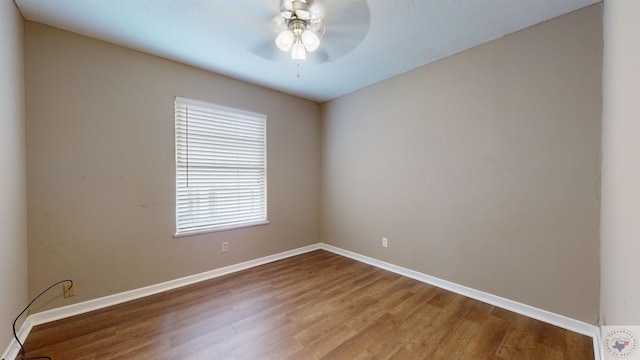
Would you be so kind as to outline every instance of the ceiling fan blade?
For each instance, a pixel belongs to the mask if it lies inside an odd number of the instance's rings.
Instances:
[[[310,63],[311,64],[321,64],[329,61],[329,55],[326,51],[325,49],[319,48],[312,52],[307,52],[307,59],[303,61]]]
[[[352,0],[348,1],[340,0],[327,0],[322,4],[323,17],[323,21],[325,25],[325,33],[321,40],[321,45],[325,50],[327,54],[327,61],[333,61],[347,54],[358,46],[366,36],[368,32],[370,23],[370,11],[366,0]]]
[[[225,23],[234,23],[234,34],[242,38],[246,37],[251,38],[255,38],[264,35],[274,36],[286,28],[284,20],[279,14],[278,0],[234,0],[232,1],[213,1],[219,14],[225,14],[218,16],[224,17]]]
[[[366,35],[364,33],[359,36],[350,35],[348,36],[340,36],[339,34],[335,34],[327,33],[321,42],[321,46],[327,54],[327,61],[334,61],[347,54],[356,48],[362,41]]]
[[[370,20],[370,11],[366,0],[351,0],[347,1],[341,0],[325,0],[322,4],[322,20],[328,28],[330,26],[339,29],[361,30],[368,31]]]
[[[290,52],[284,52],[278,49],[273,39],[269,38],[265,38],[265,39],[259,42],[251,48],[249,49],[251,53],[257,56],[268,60],[277,61],[284,61],[288,59],[290,60]]]

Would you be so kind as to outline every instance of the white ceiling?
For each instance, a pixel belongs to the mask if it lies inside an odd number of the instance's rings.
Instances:
[[[329,61],[320,62],[309,59],[300,64],[300,78],[296,77],[297,65],[286,54],[275,51],[274,36],[270,22],[278,10],[279,0],[14,0],[25,19],[117,44],[319,102],[329,100],[486,42],[600,1],[590,0],[316,0],[325,10],[326,35],[320,42]],[[331,50],[341,47],[340,41],[351,41],[355,48],[348,52]]]

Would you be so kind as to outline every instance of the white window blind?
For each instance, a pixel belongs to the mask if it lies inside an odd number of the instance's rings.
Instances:
[[[266,115],[247,112],[177,97],[175,103],[176,188],[176,235],[196,233],[255,225],[267,222],[266,153]]]

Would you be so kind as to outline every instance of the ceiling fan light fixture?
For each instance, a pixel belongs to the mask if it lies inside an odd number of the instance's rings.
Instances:
[[[280,4],[280,13],[285,19],[289,19],[293,16],[294,12],[294,5],[293,7],[294,0],[282,0]]]
[[[309,20],[311,19],[311,15],[309,11],[308,10],[300,9],[295,11],[296,17],[299,19],[305,20]]]
[[[295,38],[295,37],[292,31],[288,29],[287,29],[283,31],[276,37],[275,42],[277,46],[280,50],[285,52],[290,50],[294,42]]]
[[[276,17],[280,20],[271,20],[275,24],[280,24],[285,26],[286,28],[278,34],[275,40],[276,46],[283,52],[291,51],[291,58],[297,61],[305,60],[307,52],[312,52],[318,49],[320,42],[320,38],[324,33],[324,26],[321,19],[318,15],[319,11],[313,0],[280,0],[280,15]]]
[[[293,44],[291,51],[291,58],[294,60],[305,60],[306,58],[306,51],[304,46],[302,42],[298,41],[297,42]]]
[[[319,38],[311,31],[306,30],[302,33],[301,38],[303,44],[307,51],[312,52],[316,50],[319,46],[320,42]]]
[[[310,8],[312,5],[311,1],[295,0],[293,2],[293,8],[295,15],[298,19],[306,20],[310,20],[311,18],[311,13]]]

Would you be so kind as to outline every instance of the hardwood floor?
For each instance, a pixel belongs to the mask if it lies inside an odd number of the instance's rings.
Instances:
[[[594,359],[591,338],[550,325],[389,272],[325,251],[319,250],[233,274],[104,309],[35,327],[26,341],[27,356],[51,356],[54,360],[107,359],[430,359]]]

